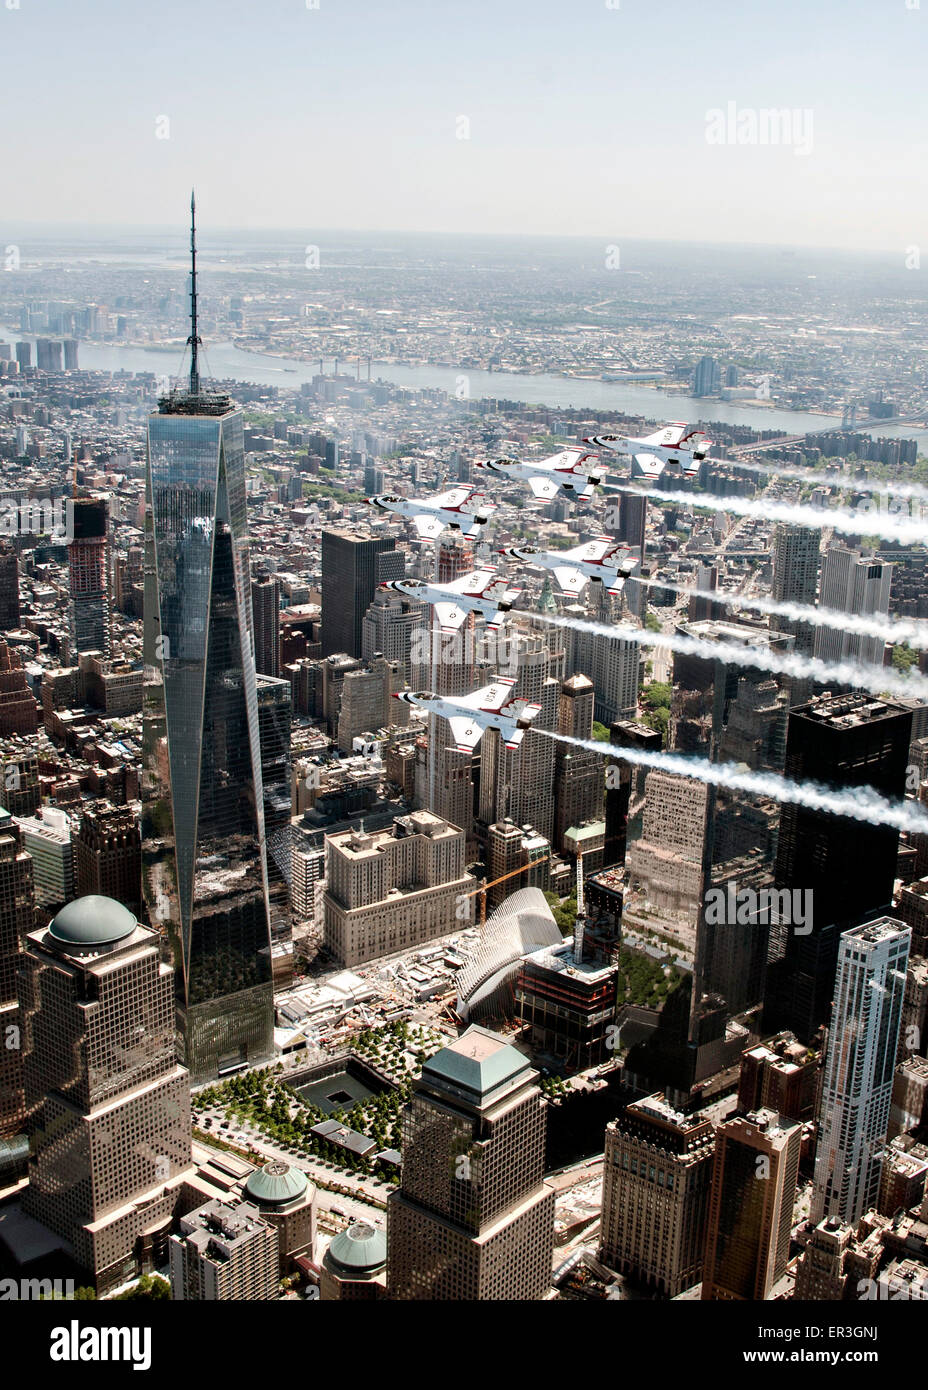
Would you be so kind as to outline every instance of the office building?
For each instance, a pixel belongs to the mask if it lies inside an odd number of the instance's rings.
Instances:
[[[519,827],[509,816],[487,828],[487,881],[491,886],[487,890],[487,906],[494,909],[517,890],[528,887],[536,887],[544,891],[548,888],[551,852],[550,843],[545,837],[538,835],[530,825]]]
[[[34,696],[29,688],[22,655],[0,639],[0,737],[5,738],[14,734],[34,735],[38,727],[38,707]],[[4,779],[10,777],[9,762],[4,763]]]
[[[361,657],[367,662],[380,653],[387,662],[397,666],[400,688],[407,684],[415,688],[439,689],[430,682],[427,669],[422,668],[422,656],[428,644],[430,605],[389,590],[377,589],[362,621]]]
[[[158,934],[138,925],[128,909],[104,896],[76,898],[58,913],[47,928],[27,934],[20,973],[27,1128],[31,1144],[28,1188],[23,1200],[24,1211],[71,1244],[77,1262],[90,1272],[99,1294],[117,1286],[143,1268],[156,1268],[165,1261],[167,1236],[192,1162],[188,1073],[175,1061],[172,969],[160,961]]]
[[[257,680],[258,719],[265,834],[267,842],[268,905],[272,945],[273,981],[276,989],[283,988],[292,981],[292,950],[282,953],[273,949],[292,940],[289,912],[289,892],[287,879],[291,804],[291,768],[290,755],[292,720],[291,687],[288,681],[260,675]]]
[[[115,899],[135,915],[139,914],[141,906],[141,834],[135,806],[114,806],[104,802],[94,804],[83,813],[79,829],[73,839],[76,896],[99,895]]]
[[[769,1109],[792,1120],[805,1121],[812,1119],[815,1105],[819,1068],[819,1057],[797,1041],[792,1034],[784,1033],[764,1044],[759,1043],[742,1053],[738,1092],[738,1110],[742,1113],[763,1109]]]
[[[316,1189],[302,1170],[288,1163],[275,1159],[254,1170],[246,1180],[243,1190],[243,1198],[255,1207],[264,1222],[277,1232],[278,1273],[281,1279],[293,1271],[299,1259],[315,1260],[316,1232]]]
[[[320,1301],[372,1301],[386,1298],[387,1243],[383,1232],[365,1221],[353,1221],[347,1228],[332,1239],[323,1258],[319,1283]]]
[[[94,652],[109,658],[111,645],[107,542],[108,526],[108,503],[103,497],[78,497],[68,501],[73,513],[74,534],[68,550],[73,640],[75,653]]]
[[[178,1232],[170,1237],[170,1278],[172,1299],[179,1301],[266,1301],[278,1297],[278,1234],[274,1227],[262,1218],[257,1207],[249,1202],[215,1199],[180,1218]]]
[[[707,355],[700,358],[694,371],[693,388],[693,396],[702,397],[718,394],[721,380],[720,369],[717,360]]]
[[[821,532],[817,529],[781,523],[774,528],[771,597],[775,602],[814,606],[816,601],[820,561]],[[808,655],[812,655],[816,630],[815,626],[778,616],[771,617],[771,625],[775,630],[795,635],[795,651]]]
[[[413,947],[429,939],[451,933],[461,920],[460,901],[477,885],[465,871],[465,839],[463,831],[425,810],[397,818],[389,829],[367,833],[362,828],[326,836],[326,891],[324,895],[324,941],[332,955],[348,967]]]
[[[32,930],[35,904],[32,858],[24,849],[21,831],[8,812],[0,809],[0,1139],[7,1139],[21,1132],[25,1117],[21,1039],[22,1029],[19,1010],[18,977],[23,942],[27,933]]]
[[[658,915],[682,946],[691,951],[695,949],[696,925],[700,913],[707,870],[707,845],[706,832],[711,790],[706,783],[652,769],[646,776],[641,836],[628,849],[626,856],[630,888]]]
[[[475,1024],[425,1063],[404,1111],[402,1187],[388,1197],[388,1298],[395,1300],[536,1300],[544,1297],[551,1284],[555,1192],[544,1184],[545,1105],[532,1068],[524,1056],[498,1036]]]
[[[553,844],[558,853],[570,852],[564,838],[568,830],[589,825],[603,820],[604,761],[600,754],[564,744],[555,746],[554,786],[555,818]],[[592,736],[595,695],[592,682],[584,675],[574,675],[562,683],[558,703],[558,731],[573,739],[590,740]]]
[[[40,908],[55,911],[74,898],[74,855],[70,821],[66,811],[47,806],[33,816],[18,817],[18,823],[22,832],[24,847],[33,858],[36,902]]]
[[[227,1068],[273,1056],[273,1008],[261,756],[251,607],[242,413],[226,397],[203,389],[199,378],[194,258],[190,384],[163,397],[148,424],[144,654],[145,669],[142,790],[143,888],[149,919],[167,938],[174,966],[181,1054],[195,1081],[214,1077]]]
[[[625,544],[633,551],[637,553],[639,559],[643,559],[646,533],[648,498],[630,493],[621,493],[611,499],[606,518],[606,532]]]
[[[822,559],[820,596],[820,606],[852,615],[886,617],[889,609],[893,564],[863,555],[860,551],[836,542],[827,548]],[[815,630],[814,652],[816,657],[828,661],[859,661],[882,665],[884,643],[881,638],[860,634],[850,622],[845,629],[820,627]],[[862,521],[862,531],[866,530],[866,517]]]
[[[18,629],[21,622],[18,555],[15,549],[9,542],[5,541],[0,544],[0,632],[10,629]]]
[[[629,816],[633,805],[640,806],[644,800],[646,769],[615,757],[606,760],[605,820],[603,863],[605,867],[624,866],[627,848],[627,836]],[[651,753],[660,753],[662,745],[662,734],[646,725],[630,720],[614,721],[610,727],[610,743],[617,747]]]
[[[703,1300],[766,1300],[786,1271],[800,1156],[801,1125],[781,1119],[775,1112],[764,1109],[724,1121],[717,1131],[709,1206],[702,1292]]]
[[[629,1105],[606,1128],[604,1159],[600,1257],[608,1266],[654,1294],[672,1299],[701,1281],[715,1132],[708,1116],[698,1113],[683,1115],[668,1104],[663,1094],[657,1093]]]
[[[839,935],[863,918],[891,909],[899,835],[895,829],[790,804],[782,807],[775,870],[776,887],[812,892],[812,931],[803,933],[772,930],[764,1025],[771,1030],[789,1029],[802,1041],[809,1041],[819,1026],[828,1020],[832,1002]],[[785,773],[795,782],[811,781],[840,788],[871,786],[890,801],[901,800],[905,791],[912,712],[892,702],[854,696],[821,697],[789,712]]]
[[[928,1058],[916,1054],[910,1056],[897,1066],[893,1082],[888,1130],[890,1140],[900,1134],[914,1132],[928,1124]]]
[[[595,719],[607,725],[615,721],[634,719],[637,712],[641,647],[635,640],[589,632],[579,627],[572,627],[563,631],[565,651],[565,669],[573,673],[583,673],[592,681],[595,693]],[[587,616],[583,608],[567,608],[562,615],[569,619],[573,613],[581,620]],[[600,621],[618,621],[604,613]]]
[[[263,575],[252,580],[251,592],[256,673],[274,678],[280,677],[280,582],[274,575]]]
[[[551,841],[554,833],[554,780],[556,741],[536,731],[557,729],[560,682],[552,673],[555,663],[545,637],[520,632],[510,636],[513,647],[513,665],[510,669],[516,680],[511,697],[541,704],[541,709],[516,750],[507,749],[497,730],[488,730],[480,741],[480,772],[478,819],[483,827],[510,817],[518,824],[530,823],[546,840]]]
[[[393,538],[360,536],[346,530],[324,529],[322,535],[322,656],[343,652],[356,659],[362,656],[363,621],[379,584],[387,580],[403,578],[405,570],[405,554],[395,548]]]
[[[826,1051],[811,1216],[817,1222],[832,1214],[848,1225],[855,1223],[878,1201],[881,1151],[888,1129],[906,970],[911,938],[911,929],[894,919],[884,917],[842,933],[840,940],[833,1010]]]
[[[375,735],[393,725],[404,726],[408,723],[410,707],[404,702],[394,700],[393,695],[405,685],[399,668],[377,653],[365,668],[346,672],[343,678],[337,728],[338,748],[344,754],[351,754],[355,739],[365,734]]]
[[[793,1297],[798,1301],[843,1301],[847,1295],[849,1277],[846,1267],[854,1245],[854,1232],[852,1227],[842,1224],[837,1217],[827,1217],[817,1224],[811,1233],[802,1255],[796,1264],[796,1278]]]
[[[582,930],[572,939],[536,949],[524,957],[515,984],[516,1015],[520,1020],[533,1055],[555,1058],[569,1071],[584,1071],[603,1064],[610,1059],[617,998],[617,966],[585,958]]]
[[[19,818],[35,816],[41,804],[42,798],[38,769],[38,758],[34,752],[24,751],[25,740],[20,740],[17,745],[8,745],[5,753],[4,774],[0,781],[0,804],[13,816]]]

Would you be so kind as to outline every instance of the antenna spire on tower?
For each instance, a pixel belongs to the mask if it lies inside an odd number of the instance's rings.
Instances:
[[[200,392],[200,381],[198,357],[198,349],[202,344],[202,340],[198,334],[197,313],[196,243],[195,238],[195,193],[191,190],[191,290],[190,294],[191,304],[191,332],[186,342],[191,349],[190,384],[190,395],[197,396]]]

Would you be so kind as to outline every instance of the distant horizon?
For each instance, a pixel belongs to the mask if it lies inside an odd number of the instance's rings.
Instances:
[[[622,236],[614,231],[601,233],[509,231],[451,231],[439,229],[387,227],[372,228],[305,224],[251,226],[239,224],[203,223],[198,212],[197,237],[199,250],[216,236],[257,236],[319,234],[324,236],[438,238],[449,240],[579,242],[608,244],[615,243],[621,246],[664,246],[714,249],[727,248],[763,252],[812,252],[850,257],[878,257],[892,256],[902,263],[899,247],[836,246],[822,242],[766,242],[735,239],[714,240],[659,236]],[[163,236],[176,236],[187,243],[190,227],[181,220],[168,223],[106,222],[23,220],[13,219],[0,224],[0,240],[20,232],[46,232],[98,235],[103,233]]]

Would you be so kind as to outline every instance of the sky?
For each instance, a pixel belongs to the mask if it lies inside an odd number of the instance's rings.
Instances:
[[[636,238],[854,248],[899,252],[928,243],[928,134],[923,82],[928,42],[928,0],[469,0],[0,0],[0,91],[5,118],[0,228],[20,223],[157,226],[184,221],[190,186],[196,184],[199,222],[218,227],[322,229],[602,236],[606,244]],[[790,112],[789,130],[781,123],[762,144],[762,111]]]

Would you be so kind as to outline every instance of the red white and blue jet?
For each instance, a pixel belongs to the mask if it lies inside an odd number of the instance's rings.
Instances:
[[[494,505],[484,502],[482,494],[477,493],[473,486],[459,486],[433,498],[406,498],[391,494],[378,494],[366,499],[369,505],[383,511],[402,516],[412,521],[421,537],[435,540],[449,527],[469,537],[476,536],[496,509]]]
[[[526,460],[504,457],[494,460],[478,461],[476,466],[501,476],[527,481],[536,497],[552,500],[561,494],[571,498],[589,498],[604,480],[606,471],[598,465],[594,453],[578,448],[570,448],[544,459]]]
[[[583,443],[593,448],[632,457],[631,477],[656,478],[665,472],[691,476],[698,472],[699,465],[708,455],[712,442],[703,432],[684,423],[677,423],[667,426],[648,437],[627,437],[615,435],[596,435],[584,438]]]
[[[497,677],[493,683],[464,696],[441,696],[433,692],[400,691],[393,694],[400,700],[446,719],[450,725],[455,749],[460,752],[472,752],[487,730],[496,728],[508,749],[517,749],[527,730],[542,708],[539,704],[511,698],[511,692],[516,680],[506,677]]]
[[[638,555],[623,543],[609,537],[602,537],[569,550],[545,551],[528,546],[504,548],[500,553],[509,558],[550,570],[564,593],[578,595],[591,580],[605,585],[610,595],[616,596],[621,593],[626,580],[633,575],[639,565]]]
[[[486,618],[486,630],[495,633],[504,622],[522,589],[508,587],[506,579],[493,569],[485,568],[470,572],[452,581],[444,583],[414,579],[406,579],[386,581],[380,586],[432,605],[442,632],[457,632],[471,612],[480,613]]]

